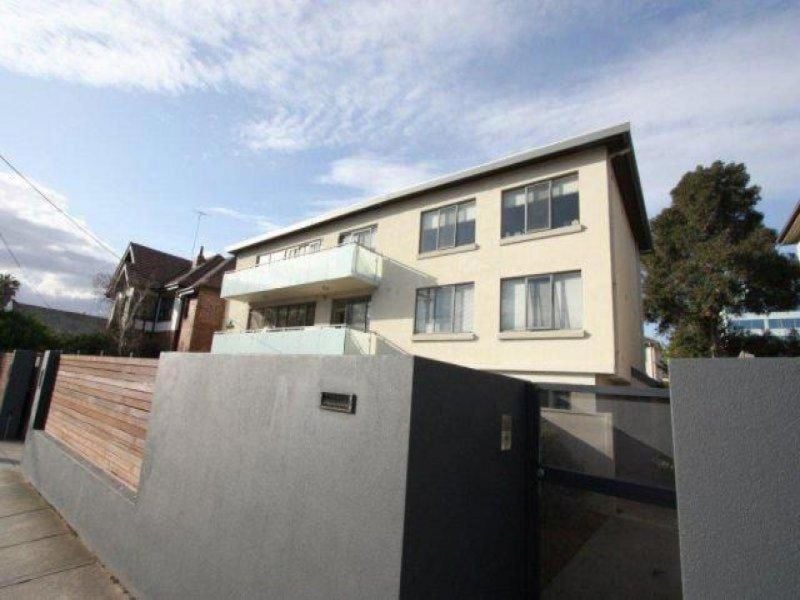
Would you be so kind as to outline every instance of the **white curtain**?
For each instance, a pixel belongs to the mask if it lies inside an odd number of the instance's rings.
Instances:
[[[501,285],[501,330],[525,329],[525,281],[522,277],[518,279],[512,279],[503,281]]]
[[[559,329],[582,329],[582,281],[580,272],[554,275],[554,315],[555,327]]]
[[[417,294],[416,316],[415,325],[415,332],[420,333],[429,333],[433,331],[433,324],[434,290],[426,289],[424,290],[419,290]]]
[[[528,328],[537,329],[544,329],[552,327],[552,296],[549,276],[540,278],[532,278],[528,280],[527,300]]]
[[[569,176],[565,177],[553,181],[552,186],[552,193],[553,197],[571,194],[578,194],[578,178],[577,174]]]
[[[474,286],[470,284],[468,285],[460,285],[456,287],[455,292],[454,314],[453,321],[453,332],[473,332],[473,292]]]
[[[435,291],[434,322],[434,332],[450,332],[452,329],[453,313],[453,300],[454,288],[450,286],[438,288]]]

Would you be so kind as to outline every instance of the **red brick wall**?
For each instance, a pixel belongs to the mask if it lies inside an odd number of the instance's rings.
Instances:
[[[225,303],[219,296],[216,290],[205,289],[199,291],[198,295],[189,300],[188,310],[181,324],[180,336],[178,342],[177,351],[206,352],[210,350],[214,332],[221,328],[224,316]]]

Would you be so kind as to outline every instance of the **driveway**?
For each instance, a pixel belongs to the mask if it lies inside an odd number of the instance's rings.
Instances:
[[[0,442],[0,600],[21,599],[49,600],[88,599],[118,599],[130,597],[87,549],[59,516],[23,477],[19,467],[23,445],[16,443]]]

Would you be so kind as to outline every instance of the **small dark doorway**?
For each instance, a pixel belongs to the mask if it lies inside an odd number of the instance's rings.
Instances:
[[[369,309],[370,297],[359,297],[357,298],[335,299],[332,304],[331,325],[345,325],[363,331],[367,331],[369,326]]]

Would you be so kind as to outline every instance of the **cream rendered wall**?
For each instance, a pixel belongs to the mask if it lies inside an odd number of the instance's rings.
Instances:
[[[608,175],[610,204],[613,276],[614,302],[614,310],[616,326],[616,376],[626,379],[631,379],[630,368],[634,367],[644,373],[643,308],[641,290],[641,268],[638,247],[626,215],[617,183],[609,164]]]
[[[474,181],[443,191],[432,192],[331,223],[238,253],[236,269],[254,266],[258,254],[322,237],[322,248],[335,247],[340,232],[377,223],[375,249],[386,257],[383,280],[372,296],[370,328],[405,351],[422,356],[535,380],[594,383],[597,375],[623,375],[630,367],[616,364],[615,357],[624,361],[641,336],[632,336],[630,327],[618,333],[618,337],[636,337],[619,342],[627,349],[616,357],[615,316],[612,286],[611,228],[610,189],[608,162],[605,149],[599,148]],[[579,339],[545,339],[499,340],[500,280],[504,277],[582,270],[585,335]],[[572,233],[501,245],[501,200],[502,190],[578,171],[581,230]],[[467,341],[412,341],[416,288],[474,281],[474,339]],[[425,258],[418,255],[421,211],[472,198],[476,199],[476,249]],[[246,328],[248,304],[234,301],[228,303],[228,316],[239,330]],[[297,301],[317,300],[316,324],[329,323],[331,298],[299,297]],[[638,294],[638,287],[621,290],[620,286],[635,286],[628,275],[617,280],[617,294],[632,298]]]

